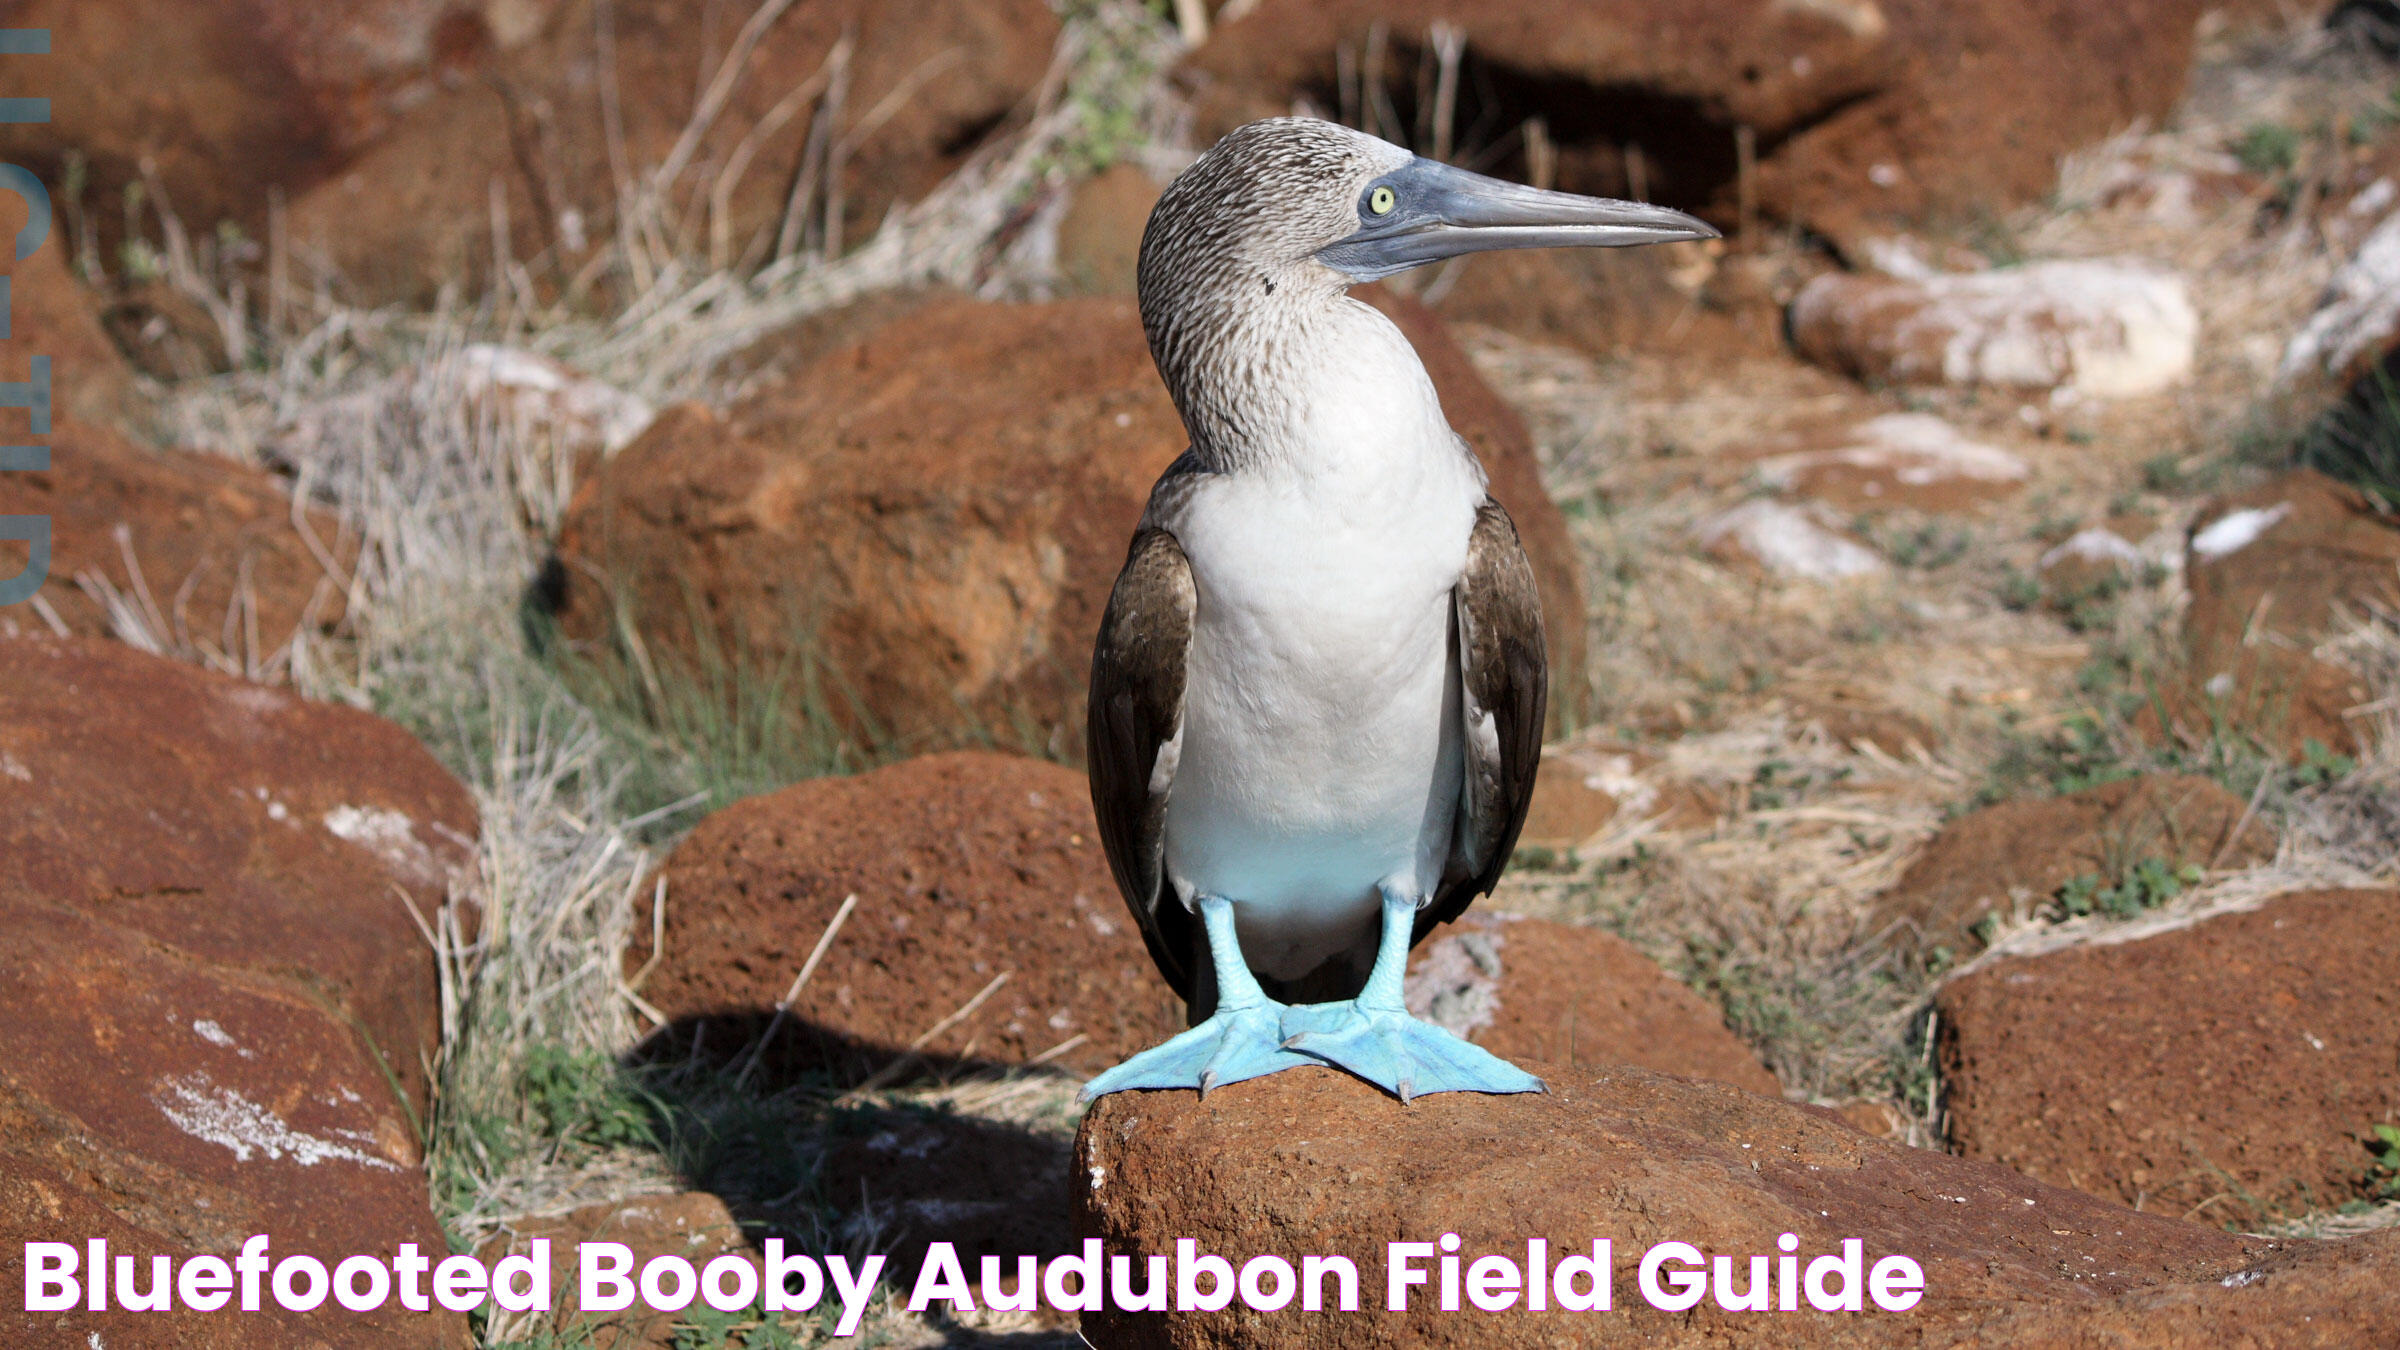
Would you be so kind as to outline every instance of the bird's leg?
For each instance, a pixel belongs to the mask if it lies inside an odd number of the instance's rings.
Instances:
[[[1348,1001],[1289,1008],[1284,1016],[1285,1047],[1321,1059],[1391,1091],[1405,1101],[1419,1095],[1447,1091],[1512,1093],[1545,1091],[1540,1080],[1446,1030],[1414,1018],[1404,1006],[1403,981],[1417,905],[1412,897],[1386,886],[1383,891],[1382,928],[1377,956],[1362,992]]]
[[[1282,1048],[1284,1005],[1268,998],[1247,966],[1237,940],[1232,903],[1224,898],[1204,895],[1196,898],[1209,945],[1219,993],[1216,1009],[1205,1021],[1099,1075],[1084,1086],[1082,1096],[1087,1101],[1110,1092],[1132,1089],[1198,1088],[1203,1095],[1217,1087],[1318,1061]]]

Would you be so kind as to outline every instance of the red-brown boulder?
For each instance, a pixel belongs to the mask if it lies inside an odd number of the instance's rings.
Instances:
[[[1001,738],[1062,756],[1079,753],[1091,639],[1152,481],[1186,445],[1178,415],[1154,371],[1132,301],[1104,298],[1021,305],[941,298],[910,303],[898,317],[765,387],[721,419],[695,406],[672,410],[580,487],[560,533],[561,627],[576,642],[602,641],[616,615],[630,616],[650,653],[667,661],[728,652],[821,687],[832,713],[862,735],[913,750]],[[1548,614],[1555,706],[1566,708],[1578,686],[1584,631],[1574,555],[1562,516],[1543,490],[1527,430],[1421,305],[1376,295],[1425,357],[1451,421],[1476,449],[1527,545]]]
[[[2195,665],[2224,663],[2241,647],[2264,636],[2284,637],[2304,648],[2338,633],[2343,619],[2400,611],[2400,523],[2381,513],[2358,490],[2310,470],[2298,470],[2246,491],[2214,499],[2195,517],[2187,543],[2185,580],[2192,599],[2185,617],[2185,643]]]
[[[34,604],[0,613],[0,631],[46,631],[52,618],[78,636],[139,636],[145,646],[219,667],[265,676],[278,672],[286,644],[333,626],[344,614],[346,576],[327,570],[326,561],[347,567],[357,548],[330,513],[297,506],[272,475],[221,457],[139,447],[105,426],[60,419],[53,424],[47,471],[0,473],[0,513],[47,516],[52,546],[48,577]],[[21,574],[28,556],[22,543],[0,544],[0,573]]]
[[[303,256],[331,267],[366,300],[426,298],[447,280],[473,282],[492,275],[496,209],[503,213],[512,256],[536,283],[561,289],[596,251],[618,238],[620,203],[657,186],[667,219],[639,222],[640,245],[735,265],[772,259],[780,242],[839,247],[868,237],[891,207],[921,197],[973,152],[992,129],[1019,112],[1050,66],[1059,22],[1042,0],[951,0],[904,6],[869,0],[827,0],[783,8],[737,67],[724,64],[749,5],[726,10],[722,26],[701,20],[683,0],[566,0],[537,38],[408,110],[368,152],[293,203],[291,235]],[[714,116],[703,117],[700,100],[721,76],[730,81]]]
[[[271,189],[298,190],[373,140],[406,105],[468,78],[483,62],[539,29],[560,0],[375,0],[331,6],[309,0],[194,0],[163,6],[127,0],[19,0],[8,7],[9,26],[50,30],[50,56],[13,60],[52,102],[49,122],[0,127],[0,153],[59,184],[68,155],[83,157],[87,202],[115,203],[129,184],[143,183],[145,163],[188,228],[202,234],[224,218],[243,222],[261,238]],[[113,243],[118,211],[95,211]]]
[[[2400,611],[2400,526],[2376,511],[2361,492],[2309,469],[2212,501],[2196,516],[2186,547],[2185,583],[2191,598],[2183,620],[2183,664],[2139,722],[2145,734],[2171,734],[2193,745],[2228,731],[2286,759],[2301,758],[2312,741],[2335,753],[2356,754],[2362,743],[2352,712],[2371,699],[2355,672],[2312,655],[2315,644],[2338,634],[2345,622]]]
[[[438,1257],[447,1245],[430,1207],[420,1152],[441,1015],[433,955],[418,928],[447,897],[472,848],[475,819],[464,790],[400,729],[355,710],[316,704],[101,641],[0,638],[0,924],[11,936],[0,959],[0,1265],[19,1283],[26,1241],[106,1237],[120,1254],[228,1253],[252,1233],[269,1233],[276,1251],[334,1258],[412,1243]],[[463,1347],[464,1321],[452,1314],[410,1315],[396,1306],[326,1324],[272,1312],[238,1317],[9,1313],[0,1327],[12,1344],[234,1347]]]
[[[2296,894],[2159,935],[1992,962],[1947,984],[1938,995],[1939,1054],[1951,1143],[1959,1152],[2143,1208],[2223,1224],[2251,1225],[2336,1206],[2355,1195],[2368,1158],[2364,1144],[2370,1124],[2400,1118],[2400,951],[2390,938],[2400,920],[2400,891],[2333,891]]]
[[[86,916],[186,961],[299,992],[354,1026],[413,1111],[427,1105],[426,1065],[439,1047],[439,1003],[434,961],[421,930],[470,866],[477,819],[468,792],[401,728],[358,711],[223,677],[104,641],[0,638],[0,893],[22,903]]]
[[[672,1022],[652,1039],[663,1053],[689,1050],[695,1033],[726,1055],[751,1044],[850,894],[859,897],[774,1040],[767,1063],[780,1070],[825,1067],[851,1079],[872,1072],[914,1044],[931,1062],[1052,1063],[1079,1073],[1094,1073],[1182,1028],[1182,1006],[1154,969],[1109,875],[1081,774],[1049,763],[977,751],[917,758],[854,777],[815,780],[731,805],[707,817],[671,854],[660,874],[666,886],[663,940],[639,991]],[[648,914],[638,915],[627,970],[638,977],[653,960]]]
[[[1835,0],[1797,5],[1758,0],[1461,3],[1457,0],[1264,0],[1213,34],[1182,66],[1204,135],[1303,104],[1430,147],[1432,24],[1452,24],[1465,38],[1452,122],[1462,145],[1521,181],[1533,178],[1523,124],[1540,117],[1557,187],[1612,196],[1645,195],[1735,225],[1745,187],[1739,142],[1746,127],[1757,168],[1749,183],[1761,212],[1845,238],[1926,215],[1960,217],[2030,199],[2054,187],[2059,154],[2173,107],[2187,75],[2199,0],[2142,0],[2097,11],[2077,0]]]
[[[1995,1166],[1874,1138],[1825,1113],[1734,1089],[1627,1068],[1547,1067],[1547,1095],[1434,1094],[1407,1104],[1331,1070],[1298,1069],[1199,1096],[1187,1091],[1114,1093],[1087,1113],[1076,1146],[1078,1230],[1116,1252],[1174,1254],[1178,1238],[1240,1264],[1253,1254],[1341,1254],[1357,1264],[1360,1312],[1251,1311],[1086,1314],[1081,1330],[1103,1350],[1161,1347],[1534,1346],[1620,1344],[1791,1347],[2350,1344],[2353,1328],[2400,1326],[2391,1244],[2279,1244],[2134,1211]],[[1642,1252],[1670,1239],[1729,1256],[1740,1281],[1746,1253],[1771,1253],[1787,1231],[1805,1256],[1860,1239],[1867,1262],[1898,1252],[1922,1264],[1925,1298],[1909,1312],[1728,1312],[1709,1301],[1677,1314],[1649,1308],[1634,1281]],[[1530,1238],[1546,1239],[1551,1261],[1613,1242],[1611,1312],[1438,1311],[1438,1261],[1404,1313],[1384,1309],[1386,1243],[1434,1240],[1456,1232],[1462,1258],[1494,1253],[1522,1262]],[[2287,1333],[2302,1290],[2338,1298],[2312,1313],[2325,1330]]]
[[[1976,928],[1989,916],[2004,920],[2031,915],[2077,878],[2094,878],[2103,886],[2115,886],[2127,870],[2153,858],[2173,871],[2245,866],[2273,856],[2274,833],[2248,813],[2245,802],[2210,779],[2192,775],[2159,775],[2113,782],[2056,797],[2013,800],[1974,811],[1948,824],[1918,853],[1895,885],[1876,900],[1874,927],[1889,928],[1904,946],[1914,949],[1945,947],[1962,956],[1985,945]]]

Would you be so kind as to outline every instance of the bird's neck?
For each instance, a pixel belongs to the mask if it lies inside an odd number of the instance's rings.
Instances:
[[[1400,330],[1380,313],[1340,292],[1309,294],[1294,286],[1290,295],[1253,297],[1243,305],[1198,306],[1153,328],[1153,350],[1199,456],[1218,472],[1269,472],[1317,478],[1380,480],[1457,460],[1460,450],[1422,363]]]

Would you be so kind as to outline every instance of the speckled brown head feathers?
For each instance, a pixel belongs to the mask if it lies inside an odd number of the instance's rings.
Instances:
[[[1410,162],[1410,152],[1361,132],[1312,118],[1281,118],[1249,123],[1227,134],[1168,187],[1151,214],[1143,239],[1138,273],[1141,314],[1154,358],[1203,456],[1228,457],[1238,442],[1228,396],[1244,385],[1244,365],[1272,359],[1312,306],[1321,307],[1344,292],[1351,280],[1316,259],[1315,252],[1357,231],[1359,193],[1370,180]]]

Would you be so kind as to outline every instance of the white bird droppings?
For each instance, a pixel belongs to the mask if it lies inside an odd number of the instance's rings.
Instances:
[[[2231,554],[2251,544],[2291,512],[2291,503],[2285,502],[2270,508],[2250,508],[2232,512],[2210,524],[2192,537],[2190,545],[2192,552],[2203,560],[2214,560]]]
[[[399,1171],[398,1164],[347,1145],[296,1130],[273,1111],[233,1089],[218,1084],[204,1071],[161,1080],[151,1093],[154,1102],[169,1121],[189,1135],[228,1148],[240,1162],[249,1162],[255,1153],[273,1161],[287,1158],[304,1167],[337,1160],[385,1171]]]

